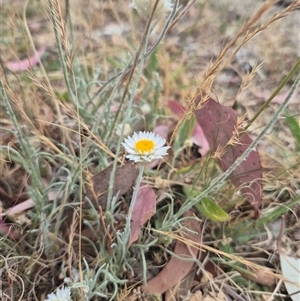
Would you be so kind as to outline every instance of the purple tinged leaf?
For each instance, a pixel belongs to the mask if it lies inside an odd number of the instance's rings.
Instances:
[[[217,162],[223,171],[226,171],[235,161],[239,157],[240,157],[252,142],[251,138],[242,128],[237,126],[237,114],[229,107],[221,105],[211,98],[209,98],[200,108],[194,112],[198,123],[202,129],[212,151],[220,153]],[[255,212],[255,217],[258,217],[262,194],[262,169],[259,154],[255,148],[250,154],[230,175],[229,178],[232,182],[239,190],[240,192],[253,207]]]
[[[133,208],[131,224],[131,235],[129,243],[129,246],[135,241],[137,240],[142,226],[155,214],[156,210],[156,196],[154,191],[151,187],[144,185],[139,188],[135,205]]]
[[[196,124],[191,138],[193,143],[199,147],[198,151],[201,155],[203,157],[207,154],[210,149],[209,143],[208,142],[200,125],[198,124]]]
[[[175,101],[170,100],[169,102],[168,100],[168,106],[172,111],[174,113],[181,118],[184,115],[186,108],[177,102]]]

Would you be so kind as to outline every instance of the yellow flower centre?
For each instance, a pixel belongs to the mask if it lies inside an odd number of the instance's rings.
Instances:
[[[143,153],[141,154],[147,153],[151,153],[153,151],[155,144],[153,140],[146,139],[142,139],[138,141],[137,141],[135,145],[135,151],[138,153]]]

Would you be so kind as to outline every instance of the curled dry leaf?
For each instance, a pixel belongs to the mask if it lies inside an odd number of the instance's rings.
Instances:
[[[103,211],[105,211],[107,207],[107,201],[110,178],[113,167],[113,165],[110,165],[99,173],[91,177],[85,187],[86,189],[86,195],[92,203],[95,209],[99,212],[99,216],[101,227],[104,232],[100,232],[98,227],[96,225],[93,229],[88,227],[81,231],[80,236],[85,237],[94,242],[105,238],[107,250],[111,255],[112,250],[111,245],[112,242],[109,230],[105,226]],[[113,196],[118,195],[119,200],[134,184],[138,174],[138,170],[135,164],[130,162],[126,162],[121,166],[117,166],[113,190]],[[73,222],[74,211],[71,207],[65,209],[64,215],[67,217],[62,225],[63,236],[67,238],[70,234],[70,226]],[[96,256],[95,249],[91,247],[90,243],[82,243],[82,250],[91,256]],[[79,243],[78,239],[74,239],[73,246],[76,249]],[[83,202],[83,208],[89,208],[89,202]],[[73,233],[74,229],[72,229]]]
[[[170,261],[166,265],[161,272],[149,281],[146,286],[144,284],[141,288],[143,291],[149,294],[162,294],[169,289],[170,289],[179,283],[183,278],[187,276],[194,264],[193,260],[187,261],[182,260],[179,258],[197,258],[199,252],[198,248],[185,244],[184,239],[181,241],[177,241],[175,246],[174,253],[178,256],[174,257],[171,257]],[[200,223],[193,219],[183,221],[183,226],[191,230],[196,233],[183,233],[182,231],[182,236],[192,242],[197,243],[201,243],[201,232]],[[183,215],[186,217],[190,216],[190,217],[194,216],[192,211],[188,211]]]
[[[172,301],[183,300],[181,301],[190,301],[190,299],[186,299],[190,295],[191,287],[195,286],[200,283],[194,278],[198,278],[196,274],[197,270],[193,268],[193,270],[173,288],[166,291],[164,295],[165,295],[165,300]],[[182,300],[183,296],[188,296],[184,299]]]
[[[213,152],[220,154],[216,161],[223,171],[226,171],[235,161],[239,157],[240,157],[252,142],[250,136],[244,131],[242,127],[237,125],[237,114],[229,107],[221,105],[211,98],[210,98],[197,110],[195,110],[196,119],[203,131]],[[235,186],[239,189],[240,193],[244,196],[254,209],[255,213],[255,217],[258,217],[262,194],[262,169],[259,154],[255,148],[246,159],[230,174],[229,178]],[[196,104],[200,102],[200,98],[197,98]]]
[[[108,190],[109,186],[110,176],[112,171],[113,165],[110,165],[99,173],[91,177],[90,183],[86,184],[86,195],[91,201],[97,210],[100,205],[104,211],[107,205]],[[134,163],[129,162],[125,162],[123,166],[118,166],[116,171],[114,184],[113,191],[113,196],[118,195],[118,199],[129,190],[134,184],[138,174],[138,169]],[[83,207],[86,208],[88,207],[88,203],[85,203]]]
[[[151,187],[144,185],[139,188],[135,205],[133,208],[131,223],[131,234],[129,242],[129,246],[138,239],[138,235],[139,235],[141,227],[155,214],[156,210],[156,196],[154,191]]]

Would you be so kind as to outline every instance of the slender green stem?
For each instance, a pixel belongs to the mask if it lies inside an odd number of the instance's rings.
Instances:
[[[290,79],[299,68],[300,66],[300,57],[294,66],[275,90],[262,106],[253,117],[249,120],[248,124],[245,128],[246,131],[249,127],[264,110],[270,103],[273,99],[280,91],[284,86]]]
[[[162,40],[169,29],[170,27],[170,25],[174,18],[177,12],[179,1],[180,0],[176,0],[173,5],[173,7],[172,11],[168,17],[168,18],[165,23],[161,33],[157,40],[148,51],[147,50],[146,57],[147,57],[152,54],[154,50],[155,50]]]
[[[145,165],[140,165],[139,169],[139,173],[137,178],[136,183],[133,194],[131,201],[130,208],[130,212],[131,210],[132,211],[136,202],[137,194],[143,177],[143,173],[145,168]],[[133,212],[129,213],[131,214]]]
[[[131,221],[133,209],[136,203],[138,191],[140,187],[141,182],[143,178],[143,174],[145,167],[145,165],[140,165],[139,169],[139,173],[137,178],[136,183],[131,201],[128,214],[126,221],[126,224],[124,232],[126,239],[126,246],[128,243],[130,238],[131,228]]]

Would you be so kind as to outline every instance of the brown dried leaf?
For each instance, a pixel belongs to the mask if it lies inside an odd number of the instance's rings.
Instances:
[[[183,278],[187,276],[194,264],[193,261],[184,261],[178,258],[179,257],[188,258],[197,258],[199,250],[196,247],[188,246],[182,241],[177,241],[175,247],[174,252],[178,257],[173,257],[170,260],[160,273],[153,278],[149,281],[145,287],[144,285],[140,288],[144,291],[149,294],[155,294],[153,293],[162,294],[169,289],[170,289],[180,282]],[[183,234],[184,237],[188,239],[197,243],[201,242],[201,234],[200,223],[195,220],[185,220],[183,223],[186,228],[190,229],[196,233]],[[193,211],[187,211],[184,216],[186,217],[193,216]]]
[[[200,109],[194,111],[195,113],[197,122],[201,127],[209,143],[211,150],[220,154],[217,162],[224,172],[235,162],[238,157],[240,157],[252,142],[251,138],[242,128],[237,126],[237,114],[229,107],[221,105],[211,98],[209,98]],[[250,154],[231,174],[229,178],[235,186],[239,189],[241,193],[253,207],[255,212],[255,217],[258,217],[262,194],[262,169],[259,154],[255,148]]]
[[[113,165],[108,166],[108,167],[92,177],[90,183],[86,185],[86,196],[91,200],[97,210],[100,205],[104,211],[106,209],[110,177]],[[129,190],[134,184],[138,174],[138,170],[134,163],[129,162],[125,162],[123,166],[118,166],[116,171],[114,184],[113,191],[113,196],[118,195],[118,199]],[[88,204],[84,204],[84,208],[88,207]]]
[[[183,296],[187,296],[183,299],[185,301],[189,300],[190,301],[191,294],[190,293],[193,287],[200,283],[194,279],[197,277],[195,268],[193,268],[191,272],[174,287],[170,289],[165,292],[165,300],[172,301],[182,300],[183,297]]]

